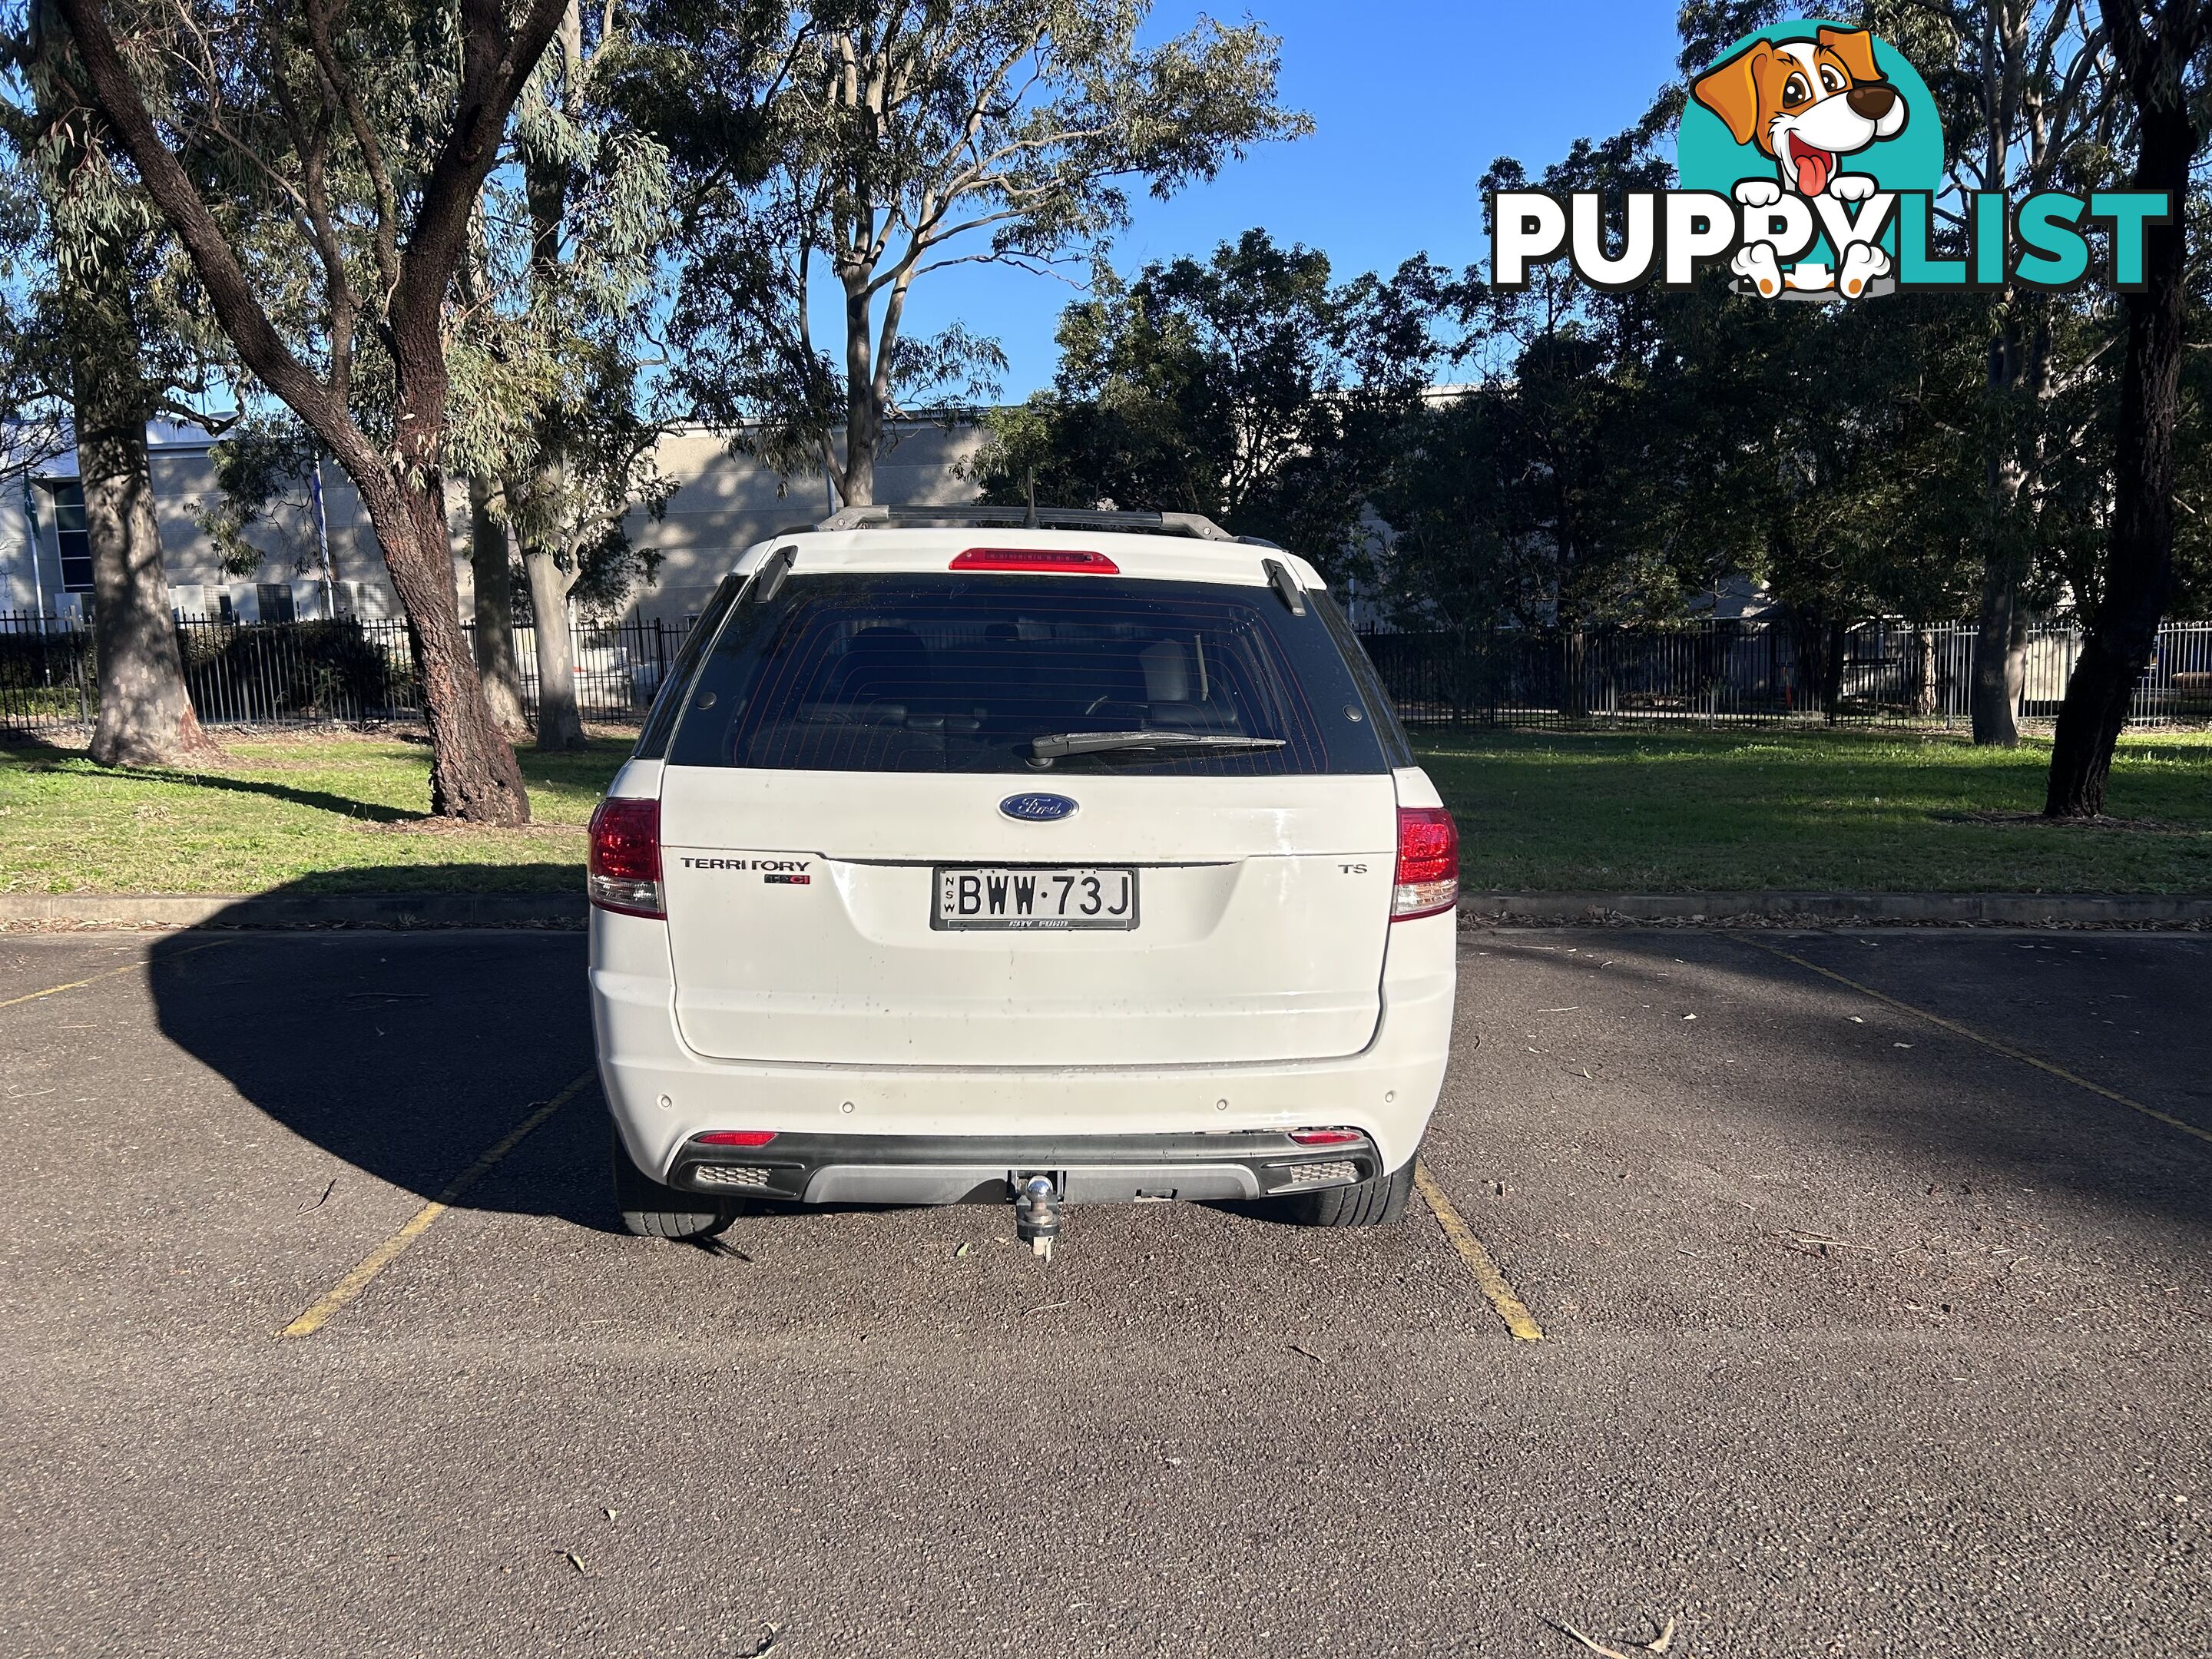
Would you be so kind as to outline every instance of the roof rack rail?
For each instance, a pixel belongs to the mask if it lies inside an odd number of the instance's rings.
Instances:
[[[1189,513],[971,505],[968,506],[869,506],[845,507],[812,526],[817,532],[843,532],[862,529],[908,527],[1048,528],[1173,535],[1225,543],[1238,540],[1205,516]]]

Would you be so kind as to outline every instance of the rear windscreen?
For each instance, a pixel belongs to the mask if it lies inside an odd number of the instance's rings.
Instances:
[[[842,771],[1040,774],[1097,772],[1219,776],[1377,773],[1389,769],[1382,743],[1339,647],[1314,606],[1294,617],[1272,588],[1081,576],[794,574],[767,604],[743,603],[729,614],[691,686],[666,757],[674,765]],[[1142,741],[1112,747],[1115,733]]]

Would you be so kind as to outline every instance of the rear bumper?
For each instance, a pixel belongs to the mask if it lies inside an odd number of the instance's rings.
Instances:
[[[870,1202],[927,1204],[1009,1201],[1028,1178],[1045,1173],[1067,1203],[1246,1200],[1352,1184],[1382,1172],[1381,1155],[1370,1139],[1319,1147],[1302,1146],[1279,1130],[1225,1133],[1103,1136],[1026,1137],[780,1134],[764,1148],[738,1150],[685,1144],[677,1152],[666,1183],[688,1191],[821,1203]]]
[[[817,1182],[812,1171],[892,1168],[911,1192],[910,1171],[925,1167],[944,1170],[933,1191],[947,1192],[975,1171],[969,1192],[1018,1169],[1129,1168],[1127,1198],[1164,1170],[1249,1170],[1247,1156],[1271,1158],[1292,1127],[1339,1125],[1359,1129],[1381,1170],[1397,1170],[1415,1152],[1440,1091],[1449,1052],[1457,951],[1456,920],[1449,915],[1392,926],[1382,981],[1382,1013],[1368,1047],[1352,1055],[1308,1061],[1066,1067],[876,1066],[718,1060],[684,1046],[675,1019],[665,923],[593,910],[590,994],[602,1081],[614,1121],[635,1164],[672,1185],[693,1137],[717,1128],[775,1131],[778,1146],[815,1143],[842,1149],[824,1162],[806,1158],[807,1184],[793,1193],[788,1178],[769,1190],[817,1201],[860,1198],[858,1176]],[[719,1163],[752,1170],[779,1166],[758,1155],[729,1150]],[[1235,1181],[1240,1190],[1210,1196],[1255,1196],[1271,1188],[1216,1173],[1206,1180]],[[1219,1150],[1246,1133],[1274,1137],[1224,1158]],[[1133,1138],[1154,1141],[1150,1151],[1111,1150]],[[1188,1155],[1181,1143],[1194,1139],[1210,1150]],[[905,1158],[931,1142],[950,1150]],[[1089,1148],[1082,1158],[1039,1149]]]

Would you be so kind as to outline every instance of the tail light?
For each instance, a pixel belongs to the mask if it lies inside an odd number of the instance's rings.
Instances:
[[[1398,811],[1399,839],[1392,915],[1393,921],[1435,915],[1455,908],[1458,896],[1458,836],[1452,815],[1443,808],[1401,806]]]
[[[1015,572],[1054,572],[1077,574],[1118,574],[1118,566],[1108,556],[1091,550],[978,548],[962,552],[951,561],[948,568],[957,571]]]
[[[1352,1144],[1361,1140],[1364,1138],[1361,1131],[1348,1127],[1311,1127],[1291,1130],[1290,1138],[1299,1146],[1322,1146]]]
[[[759,1130],[725,1130],[702,1133],[694,1137],[695,1144],[709,1146],[745,1148],[759,1148],[775,1139],[777,1132]]]
[[[592,904],[614,912],[663,920],[658,799],[608,798],[601,802],[590,820],[586,890]]]

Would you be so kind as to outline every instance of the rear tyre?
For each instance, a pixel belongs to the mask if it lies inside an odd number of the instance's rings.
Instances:
[[[1291,1224],[1326,1228],[1394,1226],[1402,1220],[1413,1186],[1414,1159],[1410,1157],[1400,1169],[1350,1185],[1265,1200],[1266,1212],[1272,1218]]]
[[[672,1240],[699,1239],[716,1236],[729,1225],[733,1215],[729,1207],[715,1200],[665,1186],[649,1178],[633,1163],[617,1129],[612,1134],[611,1164],[615,1194],[626,1231],[636,1236]]]

